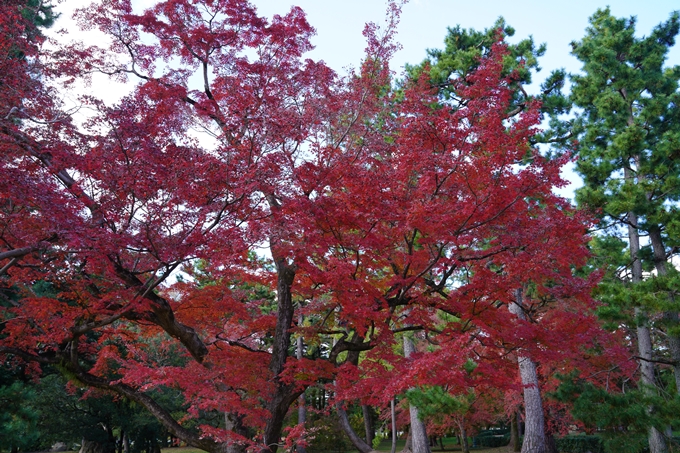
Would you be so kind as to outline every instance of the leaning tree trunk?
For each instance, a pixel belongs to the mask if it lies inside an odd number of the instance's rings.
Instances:
[[[336,410],[338,414],[340,426],[356,449],[361,453],[373,453],[374,451],[371,445],[368,445],[354,430],[351,426],[346,412],[338,403],[336,406]]]
[[[520,350],[518,354],[518,361],[524,396],[525,418],[525,432],[521,452],[524,453],[547,453],[542,402],[539,386],[536,365],[530,357],[523,355]],[[516,300],[509,305],[509,311],[523,321],[527,319],[522,307],[522,303],[523,293],[522,289],[516,289]]]
[[[431,453],[425,423],[420,419],[417,407],[410,404],[409,406],[411,427],[412,445],[412,453]],[[404,338],[404,355],[408,360],[415,351],[415,347],[413,341],[405,335]]]
[[[640,364],[641,376],[640,383],[644,392],[654,393],[656,388],[654,376],[653,348],[651,339],[650,330],[646,321],[638,323],[637,330],[638,347],[640,358]],[[642,264],[639,255],[640,246],[639,239],[639,233],[637,227],[637,215],[632,212],[628,212],[628,231],[630,251],[632,262],[632,283],[636,284],[642,281]],[[648,431],[648,437],[650,453],[665,453],[668,451],[665,439],[660,431],[651,425]],[[643,314],[640,308],[635,307],[635,311],[636,319],[641,319]],[[632,178],[631,171],[627,167],[624,174],[626,179]]]

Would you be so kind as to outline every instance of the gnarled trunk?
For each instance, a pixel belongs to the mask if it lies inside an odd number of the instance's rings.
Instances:
[[[282,382],[279,377],[284,369],[291,343],[291,337],[290,330],[293,324],[294,308],[291,290],[295,276],[295,267],[286,263],[284,258],[276,259],[277,277],[277,296],[278,308],[276,329],[274,335],[271,358],[269,368],[276,384],[275,392],[270,398],[267,405],[270,416],[265,426],[263,437],[263,446],[260,453],[275,453],[278,448],[285,417],[290,407],[302,392],[295,390],[295,385]]]

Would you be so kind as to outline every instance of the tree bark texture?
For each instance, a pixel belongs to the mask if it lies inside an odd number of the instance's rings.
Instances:
[[[268,402],[267,407],[270,413],[270,417],[265,426],[263,438],[264,444],[260,453],[275,453],[278,447],[285,417],[290,407],[301,393],[294,391],[294,385],[284,383],[278,378],[284,369],[291,343],[291,335],[290,330],[293,325],[294,307],[291,290],[295,276],[295,267],[287,264],[284,258],[280,258],[276,260],[277,275],[277,300],[278,304],[277,321],[269,367],[276,384],[276,389]]]
[[[362,412],[364,421],[365,435],[366,444],[373,445],[374,433],[373,419],[372,410],[369,405],[362,405]]]
[[[420,419],[417,407],[413,405],[409,405],[412,441],[412,453],[431,453],[425,423]],[[404,355],[408,360],[415,351],[415,346],[412,340],[406,336],[404,336]]]
[[[464,420],[458,422],[461,440],[461,445],[462,453],[470,453],[469,444],[466,430]]]
[[[392,439],[391,453],[395,453],[396,451],[397,436],[396,417],[395,402],[394,397],[390,402],[391,417],[391,421]]]
[[[518,353],[518,360],[521,382],[523,387],[525,414],[525,429],[524,438],[521,450],[522,453],[547,453],[545,433],[545,423],[541,397],[538,380],[536,364],[530,357],[523,355],[520,350]],[[516,300],[510,304],[509,309],[511,313],[515,315],[521,320],[526,320],[526,316],[522,307],[523,289],[516,289]]]
[[[661,229],[657,227],[650,229],[649,236],[653,251],[655,268],[659,276],[666,277],[668,273],[665,248],[661,234]],[[670,355],[673,362],[673,367],[676,386],[676,392],[680,393],[680,336],[669,334],[667,338]],[[680,320],[677,311],[664,312],[664,320],[671,326],[677,326]],[[674,303],[674,297],[671,293],[669,296]]]
[[[513,413],[510,419],[510,425],[511,437],[509,445],[512,449],[513,452],[520,452],[521,450],[520,439],[518,418],[516,413]]]
[[[644,391],[649,392],[654,392],[656,388],[654,376],[653,349],[651,338],[650,330],[646,322],[640,320],[637,329],[638,349],[640,357],[640,364],[641,376],[640,383]],[[641,261],[639,257],[640,244],[637,226],[637,215],[632,212],[628,212],[628,232],[630,252],[632,263],[632,280],[633,284],[641,282],[643,274]],[[660,432],[653,426],[649,428],[648,437],[650,453],[664,453],[668,452],[666,442],[661,432]],[[644,314],[641,309],[636,307],[635,314],[637,319],[643,318]],[[627,179],[632,177],[630,169],[626,168],[624,174]]]
[[[306,403],[305,396],[304,392],[298,397],[298,424],[304,427],[306,420]],[[296,358],[300,361],[303,357],[303,339],[300,335],[297,339],[296,350]],[[302,445],[296,445],[296,453],[306,453],[306,448]],[[298,319],[298,325],[302,325],[303,321],[302,315]]]

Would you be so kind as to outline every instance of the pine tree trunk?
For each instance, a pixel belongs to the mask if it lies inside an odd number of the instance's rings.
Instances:
[[[650,229],[649,236],[653,251],[655,268],[659,276],[667,276],[668,272],[666,258],[666,253],[661,234],[660,228],[655,227]],[[680,337],[676,335],[668,334],[668,346],[673,366],[676,388],[676,392],[680,395]],[[678,311],[673,311],[664,313],[664,320],[671,326],[677,326],[679,322]],[[674,297],[671,293],[669,296],[674,303]]]
[[[521,350],[518,355],[518,359],[521,381],[523,386],[525,414],[525,429],[524,438],[521,450],[522,453],[547,453],[544,425],[545,426],[541,395],[539,387],[536,364],[530,357],[521,355]],[[526,320],[526,316],[522,307],[522,302],[523,292],[521,288],[516,291],[516,300],[509,307],[510,312],[514,314],[521,320]]]
[[[646,322],[642,322],[637,327],[638,348],[640,356],[640,363],[641,377],[640,382],[644,391],[649,392],[654,392],[656,388],[654,376],[653,350],[650,332],[649,328]],[[637,227],[637,215],[631,211],[628,215],[628,230],[630,253],[632,261],[632,279],[633,285],[642,281],[642,265],[639,255],[640,246],[639,239],[639,233]],[[667,453],[667,449],[666,442],[663,436],[654,426],[649,428],[648,435],[650,453]],[[626,167],[624,175],[626,179],[632,178],[631,170]],[[635,308],[635,314],[637,319],[641,318],[643,314],[639,308]]]
[[[405,443],[404,450],[403,448],[402,453],[411,453],[412,451],[412,443],[413,445],[412,438],[412,431],[409,429]]]
[[[462,453],[470,453],[469,445],[466,431],[464,421],[459,421],[458,423],[460,432]]]
[[[410,415],[412,442],[412,453],[431,453],[429,445],[429,441],[426,430],[425,423],[420,419],[417,407],[413,405],[409,406]],[[415,352],[415,346],[411,339],[404,335],[404,354],[407,359]]]

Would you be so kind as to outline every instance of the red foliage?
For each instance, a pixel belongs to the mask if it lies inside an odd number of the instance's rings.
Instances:
[[[447,385],[456,394],[475,388],[517,389],[513,350],[521,348],[541,363],[580,368],[585,345],[603,335],[594,322],[589,292],[593,282],[574,276],[573,268],[584,264],[587,220],[550,191],[564,182],[558,176],[564,160],[548,161],[528,144],[540,121],[537,105],[528,104],[519,115],[508,117],[512,90],[501,74],[502,42],[458,90],[465,106],[455,109],[440,105],[426,79],[408,81],[402,94],[392,91],[389,61],[398,8],[391,4],[392,22],[382,36],[375,25],[366,26],[367,54],[357,73],[341,79],[322,63],[304,59],[313,30],[298,7],[267,22],[244,0],[166,0],[138,15],[127,0],[107,0],[78,13],[82,26],[99,28],[113,38],[110,48],[74,44],[49,55],[24,36],[16,4],[3,3],[0,28],[17,31],[1,34],[0,147],[3,151],[0,225],[2,282],[13,302],[2,310],[0,352],[40,363],[59,363],[84,383],[123,395],[148,407],[177,437],[207,450],[218,450],[220,442],[244,438],[208,427],[196,434],[163,414],[146,392],[161,385],[181,389],[190,408],[189,415],[215,410],[237,414],[264,446],[278,443],[287,410],[306,386],[336,379],[338,398],[361,398],[378,404],[414,385]],[[56,89],[69,90],[73,80],[86,79],[94,70],[137,82],[115,106],[83,97],[92,114],[81,126],[61,113]],[[417,328],[438,346],[405,361],[395,349],[398,332]],[[529,322],[518,321],[506,310],[515,288],[531,284]],[[299,361],[290,354],[292,335],[303,335],[307,356]],[[50,291],[36,294],[37,282],[45,283]],[[185,278],[172,283],[179,270]]]

